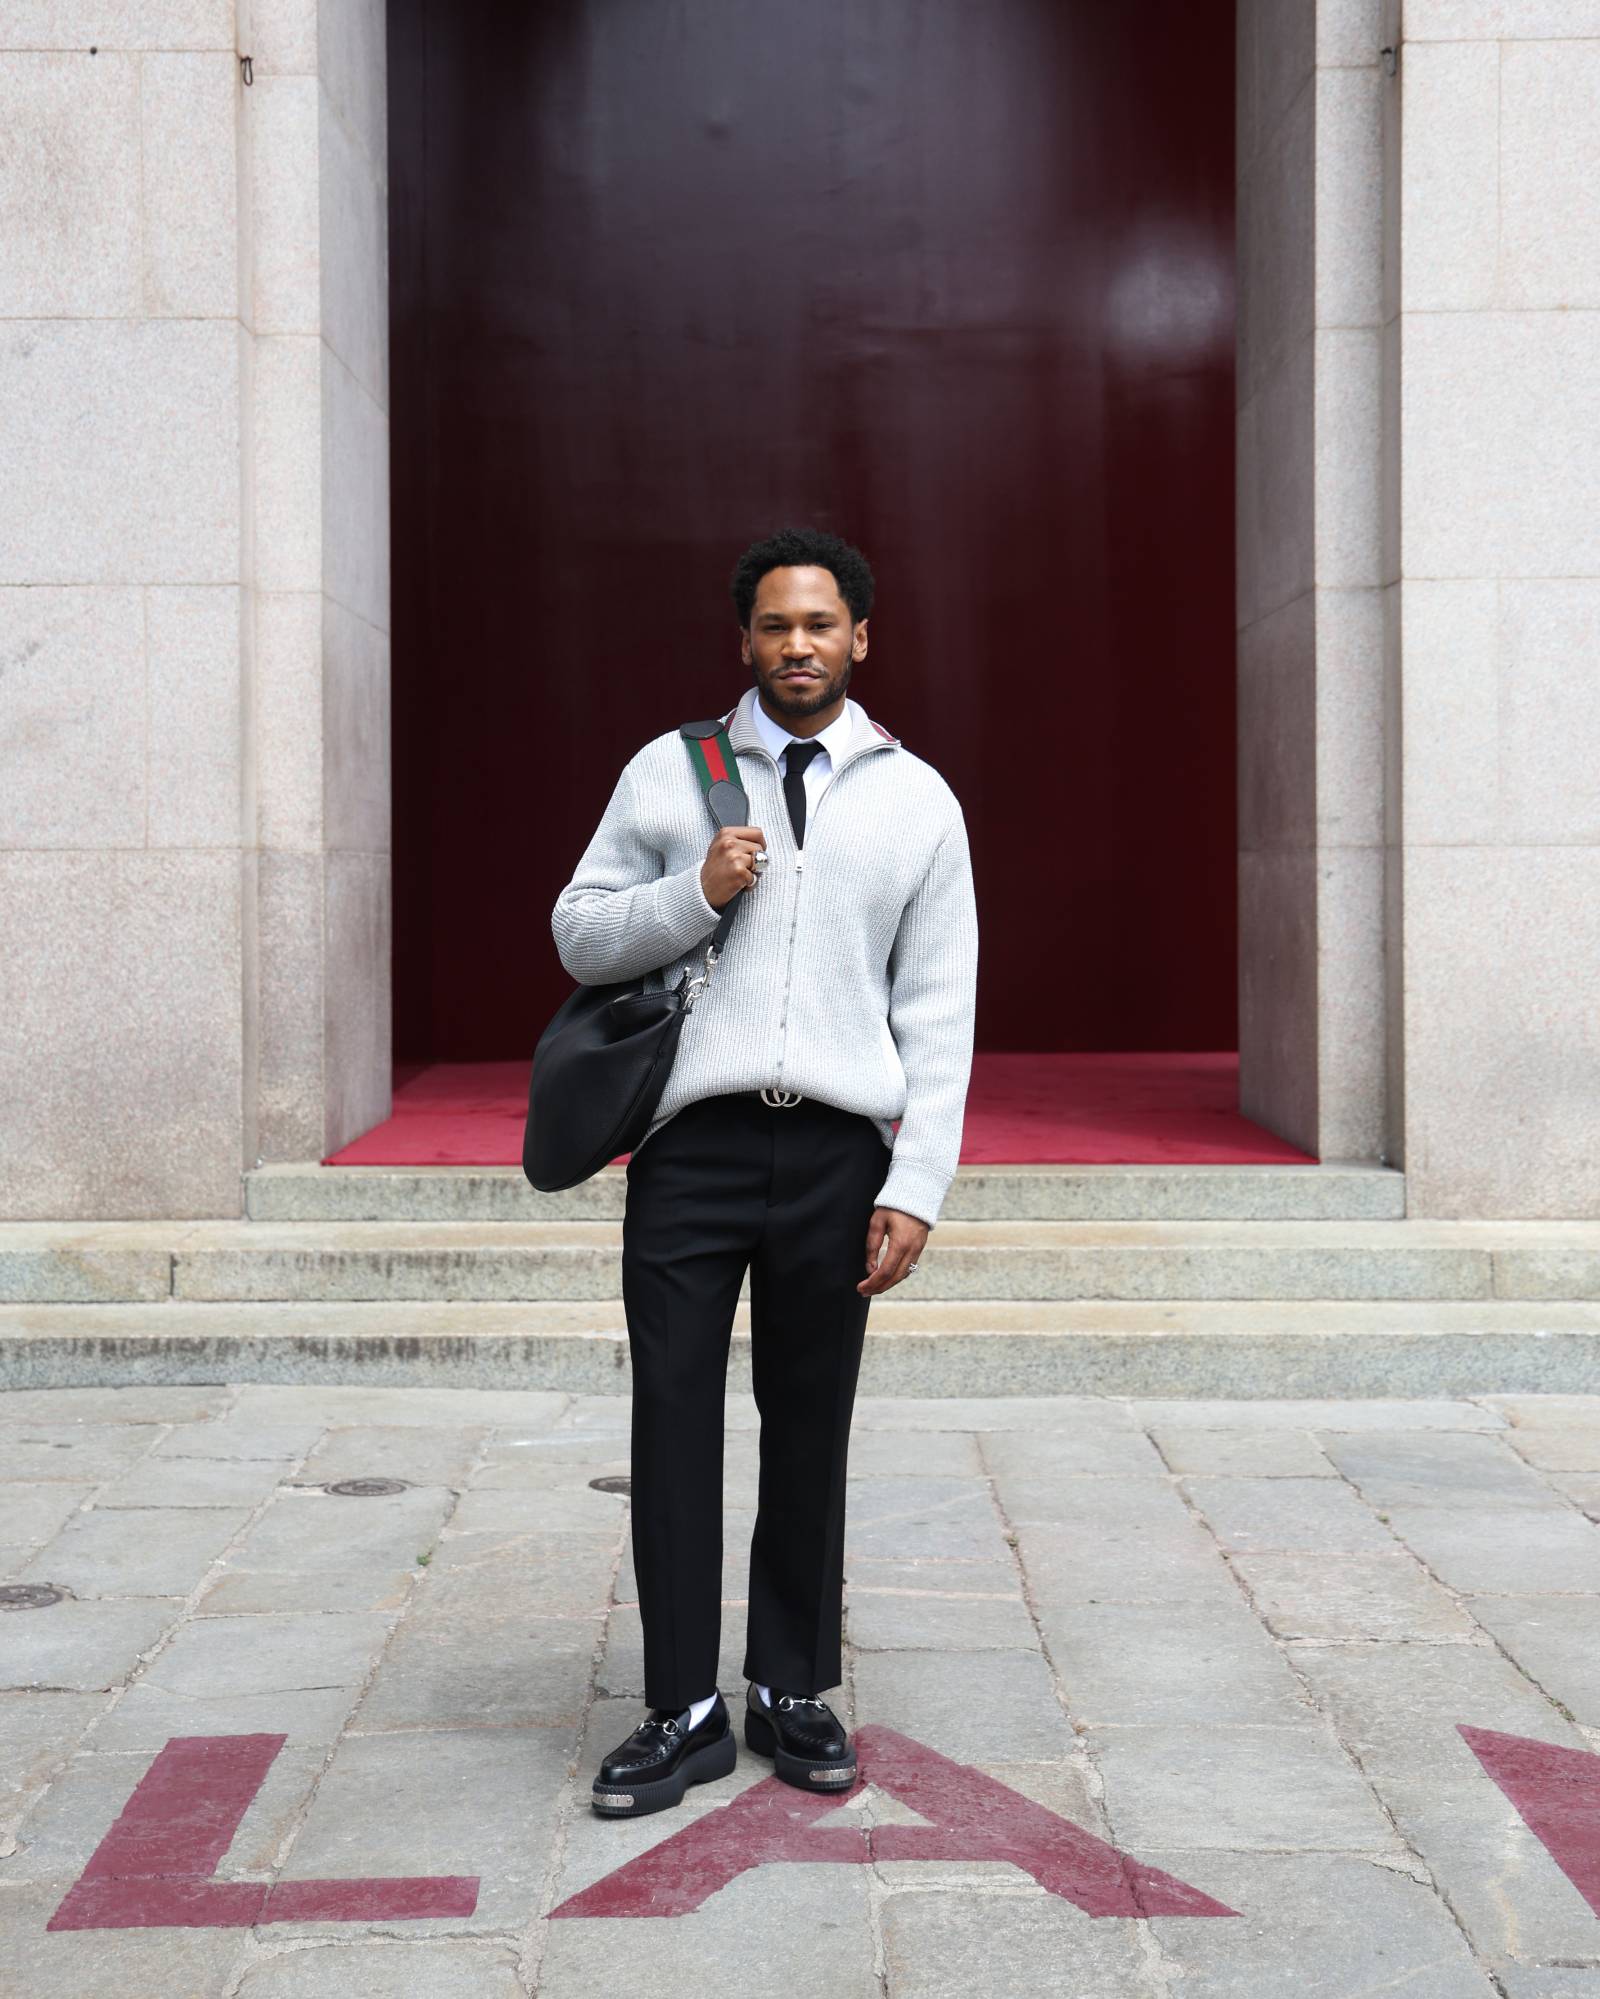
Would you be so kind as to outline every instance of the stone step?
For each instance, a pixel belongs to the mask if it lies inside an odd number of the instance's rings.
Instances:
[[[941,1223],[911,1284],[919,1301],[1041,1300],[1600,1300],[1600,1222],[1224,1222],[1063,1223],[1013,1222]],[[315,1301],[336,1302],[598,1301],[617,1293],[621,1229],[615,1222],[210,1223],[14,1223],[0,1226],[0,1302]]]
[[[1369,1161],[1313,1165],[987,1165],[959,1169],[942,1212],[942,1222],[997,1220],[1394,1220],[1405,1215],[1404,1174]],[[289,1163],[258,1167],[245,1174],[246,1216],[257,1221],[463,1221],[618,1220],[623,1213],[625,1169],[612,1166],[577,1188],[555,1195],[538,1194],[516,1167],[352,1167]]]
[[[872,1306],[861,1380],[862,1395],[989,1396],[1092,1394],[1193,1398],[1406,1397],[1592,1391],[1600,1377],[1600,1303],[1434,1302],[943,1303],[890,1296]],[[629,1385],[624,1311],[616,1299],[581,1303],[206,1303],[170,1299],[150,1304],[0,1306],[0,1388],[263,1381],[624,1393]],[[729,1380],[749,1388],[749,1307],[736,1313]]]

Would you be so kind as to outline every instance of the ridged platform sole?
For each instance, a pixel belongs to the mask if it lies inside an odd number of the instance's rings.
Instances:
[[[853,1751],[847,1764],[798,1757],[782,1747],[772,1723],[753,1709],[747,1708],[744,1721],[745,1743],[752,1752],[774,1760],[778,1776],[796,1787],[809,1791],[842,1789],[854,1783],[857,1773],[857,1764]]]
[[[735,1769],[737,1752],[735,1737],[731,1727],[725,1736],[686,1755],[672,1774],[640,1784],[604,1786],[596,1779],[591,1798],[596,1812],[605,1817],[641,1817],[679,1803],[689,1785],[705,1783],[730,1774]]]

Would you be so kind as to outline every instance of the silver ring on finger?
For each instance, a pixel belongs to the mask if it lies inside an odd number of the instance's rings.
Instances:
[[[905,1274],[908,1275],[916,1270],[920,1265],[914,1260],[907,1265]]]

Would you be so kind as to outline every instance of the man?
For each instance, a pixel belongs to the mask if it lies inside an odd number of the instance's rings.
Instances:
[[[687,1786],[729,1773],[736,1757],[730,1716],[716,1685],[721,1601],[723,1436],[726,1365],[738,1290],[750,1270],[753,1385],[761,1420],[758,1508],[750,1552],[745,1741],[786,1780],[812,1792],[848,1787],[856,1773],[854,1746],[822,1694],[839,1683],[846,1452],[869,1303],[914,1272],[957,1164],[973,1037],[977,923],[964,818],[948,784],[846,695],[865,653],[874,579],[862,554],[829,533],[788,529],[747,549],[731,578],[744,664],[755,678],[726,723],[753,824],[715,831],[683,737],[674,728],[632,757],[551,920],[561,962],[579,982],[602,983],[648,974],[667,985],[693,965],[730,900],[744,896],[708,987],[688,1017],[657,1115],[628,1164],[621,1275],[633,1373],[631,1519],[644,1643],[646,1720],[602,1762],[592,1790],[597,1812],[633,1818],[679,1802]]]

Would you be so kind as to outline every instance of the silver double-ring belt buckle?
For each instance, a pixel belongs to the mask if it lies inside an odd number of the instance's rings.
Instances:
[[[802,1093],[768,1086],[759,1091],[762,1101],[772,1107],[791,1107],[802,1101]]]

